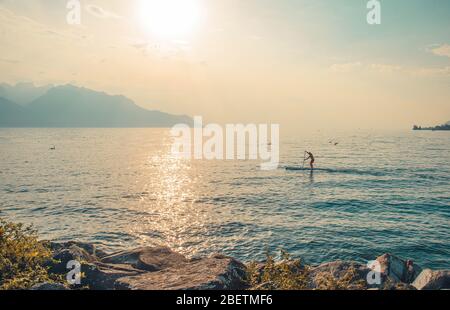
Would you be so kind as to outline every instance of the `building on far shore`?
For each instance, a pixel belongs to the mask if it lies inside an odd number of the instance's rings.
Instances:
[[[450,130],[450,121],[445,124],[432,127],[424,127],[415,125],[413,126],[413,130],[424,130],[439,131],[443,131]]]

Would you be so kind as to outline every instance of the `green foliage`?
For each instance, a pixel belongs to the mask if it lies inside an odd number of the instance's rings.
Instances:
[[[49,275],[46,265],[49,261],[52,261],[52,253],[48,245],[44,242],[39,241],[35,230],[30,226],[25,226],[22,224],[16,224],[7,222],[0,218],[0,290],[28,289],[36,284],[45,282],[52,283],[59,280],[56,276]]]
[[[266,261],[262,263],[251,262],[247,267],[247,279],[251,290],[306,290],[310,289],[327,290],[346,290],[351,289],[355,290],[362,289],[366,289],[365,281],[358,278],[357,270],[352,266],[337,278],[330,272],[312,273],[312,267],[302,264],[301,259],[294,259],[286,252],[281,249],[281,258],[278,262],[271,253],[267,251]]]
[[[281,250],[281,260],[277,262],[270,252],[267,252],[265,262],[259,265],[257,263],[253,262],[248,265],[248,281],[251,289],[268,290],[300,290],[307,289],[308,285],[309,271],[309,266],[302,266],[301,260],[294,259],[285,251]]]
[[[392,279],[388,278],[386,279],[385,279],[380,289],[385,290],[417,290],[409,284],[404,283],[400,283],[392,281]]]

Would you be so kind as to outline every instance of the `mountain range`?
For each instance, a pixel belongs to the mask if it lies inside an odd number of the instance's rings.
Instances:
[[[15,85],[11,85],[4,83],[0,83],[0,97],[7,99],[11,101],[20,105],[26,105],[30,103],[35,99],[43,95],[50,89],[54,86],[52,85],[48,85],[39,87],[30,82],[22,82]]]
[[[171,127],[176,124],[187,124],[192,126],[192,118],[184,115],[173,115],[157,111],[150,111],[139,106],[124,96],[115,96],[85,88],[69,85],[59,86],[35,87],[31,84],[19,84],[14,87],[4,84],[0,84],[0,127],[85,127],[100,128],[129,127],[133,128],[142,127]],[[30,102],[26,102],[27,98]]]

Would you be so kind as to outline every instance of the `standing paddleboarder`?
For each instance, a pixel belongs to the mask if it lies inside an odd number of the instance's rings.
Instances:
[[[310,152],[306,151],[306,155],[307,153],[308,155],[307,159],[306,157],[304,161],[306,161],[310,159],[310,163],[311,171],[314,170],[314,164],[315,160],[314,155]]]

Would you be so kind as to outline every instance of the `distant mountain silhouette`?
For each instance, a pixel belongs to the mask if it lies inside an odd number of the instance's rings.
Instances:
[[[0,126],[6,127],[13,126],[17,123],[19,123],[23,121],[24,113],[24,108],[18,104],[14,103],[7,99],[0,97]]]
[[[178,116],[156,111],[150,111],[138,106],[131,100],[123,96],[112,96],[105,93],[68,85],[51,88],[44,94],[25,106],[18,105],[3,97],[0,101],[0,127],[115,127],[169,127],[181,123],[192,125],[192,119],[187,116]]]
[[[19,83],[13,86],[5,83],[0,84],[0,97],[7,99],[20,105],[26,105],[39,97],[43,95],[50,89],[54,86],[49,85],[38,87],[31,83],[27,82],[25,83]]]

